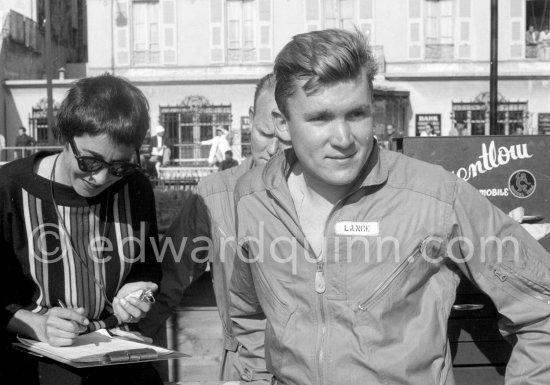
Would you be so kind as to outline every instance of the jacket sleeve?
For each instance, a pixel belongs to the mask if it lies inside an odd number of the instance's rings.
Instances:
[[[450,217],[453,234],[449,240],[448,249],[452,258],[463,273],[474,282],[491,298],[502,317],[499,323],[500,331],[507,340],[515,345],[507,367],[506,378],[506,385],[518,385],[522,384],[539,385],[550,383],[550,255],[523,227],[493,205],[468,183],[460,181],[456,183],[454,202]]]
[[[207,245],[193,240],[197,237],[209,237],[209,227],[208,212],[203,200],[199,195],[194,194],[182,201],[182,207],[177,218],[172,224],[161,241],[159,249],[162,256],[161,266],[162,270],[162,278],[159,290],[156,296],[156,301],[148,315],[139,324],[140,331],[145,335],[151,337],[156,341],[167,320],[181,302],[186,288],[205,271],[208,252]]]
[[[235,369],[242,381],[268,384],[272,376],[266,369],[265,352],[264,346],[266,321],[264,314],[256,294],[246,242],[241,244],[240,230],[238,224],[238,209],[237,211],[237,229],[238,251],[234,263],[233,271],[230,283],[230,313],[232,324],[232,330],[239,343],[239,350],[235,365]]]

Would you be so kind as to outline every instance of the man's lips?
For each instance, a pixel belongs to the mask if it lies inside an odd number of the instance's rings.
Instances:
[[[354,152],[355,153],[347,154],[343,154],[327,156],[328,159],[341,160],[345,160],[353,157],[356,153]]]

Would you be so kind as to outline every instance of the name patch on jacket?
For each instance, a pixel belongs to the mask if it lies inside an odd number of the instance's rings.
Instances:
[[[379,222],[360,222],[344,221],[342,222],[337,222],[335,225],[335,231],[336,235],[347,236],[379,236]]]

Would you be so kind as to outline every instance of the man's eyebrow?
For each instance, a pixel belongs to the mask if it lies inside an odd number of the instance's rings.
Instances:
[[[304,115],[304,119],[309,120],[307,119],[319,118],[323,118],[327,117],[332,116],[332,113],[330,111],[326,110],[319,110],[317,111],[305,112]]]

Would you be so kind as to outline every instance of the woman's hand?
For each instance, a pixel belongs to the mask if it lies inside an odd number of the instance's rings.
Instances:
[[[34,339],[39,341],[46,342],[53,346],[68,346],[74,344],[74,339],[81,333],[85,331],[89,323],[88,319],[84,316],[85,310],[81,308],[67,309],[59,307],[54,307],[44,314],[34,313],[24,309],[17,311],[8,323],[8,331],[15,334]]]
[[[152,303],[143,301],[138,298],[129,295],[140,290],[145,291],[149,289],[154,292],[159,288],[155,283],[149,282],[134,282],[132,283],[128,283],[121,287],[113,301],[113,310],[115,315],[119,320],[120,322],[129,323],[136,322],[145,317],[146,313],[151,309]]]
[[[84,316],[85,312],[85,308],[72,308],[72,309],[57,307],[53,307],[46,313],[45,328],[45,336],[44,341],[53,346],[69,346],[73,344],[75,338],[81,333],[85,332],[90,321]]]

